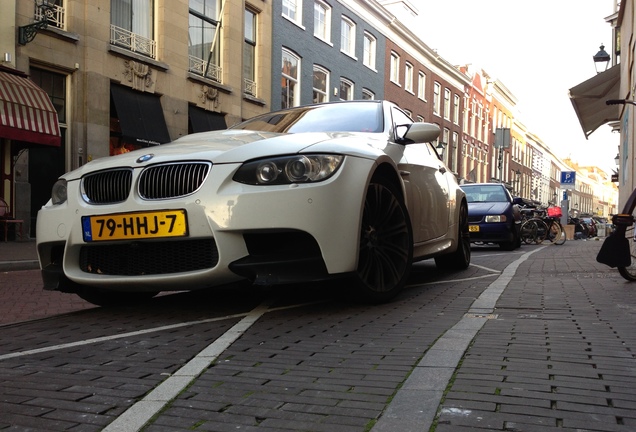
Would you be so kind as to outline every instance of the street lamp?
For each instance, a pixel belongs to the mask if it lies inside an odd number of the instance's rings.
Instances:
[[[38,21],[28,25],[18,27],[18,43],[21,45],[25,45],[33,40],[39,31],[47,28],[49,20],[54,17],[55,4],[46,0],[35,0],[36,9],[40,10],[41,19]]]
[[[610,57],[608,53],[603,49],[605,48],[603,44],[601,44],[600,49],[593,57],[594,62],[597,74],[607,70],[610,61]]]

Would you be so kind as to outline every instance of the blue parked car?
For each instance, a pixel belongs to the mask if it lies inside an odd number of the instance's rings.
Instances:
[[[513,250],[521,246],[519,231],[521,218],[519,206],[513,202],[513,198],[503,184],[497,183],[480,183],[459,185],[466,195],[468,203],[468,215],[470,239],[472,243],[491,243],[498,244],[502,250]]]

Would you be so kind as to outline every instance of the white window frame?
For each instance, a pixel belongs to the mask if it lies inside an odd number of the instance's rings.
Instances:
[[[297,25],[304,28],[302,25],[302,0],[282,0],[282,16]]]
[[[281,107],[292,107],[300,105],[300,79],[301,61],[300,57],[295,54],[290,50],[283,48],[282,51],[283,55],[281,61],[281,74],[283,79],[287,79],[294,83],[294,90],[292,95],[291,104],[284,105],[282,104],[283,100],[281,100]],[[284,73],[282,67],[282,60],[287,56],[295,60],[297,65],[296,70],[296,76],[289,75]]]
[[[440,116],[441,100],[441,84],[437,82],[434,82],[434,87],[433,108],[433,113],[438,116]]]
[[[351,19],[344,15],[343,15],[341,19],[341,52],[351,57],[355,58],[356,29],[356,24]]]
[[[256,11],[246,7],[244,11],[244,50],[243,71],[244,93],[253,96],[257,96],[256,89],[257,61],[258,57],[256,47],[257,49],[258,19],[258,14]],[[248,32],[248,18],[252,17],[251,24],[252,33]],[[246,56],[251,53],[251,57]],[[251,64],[247,63],[251,60]],[[249,69],[245,68],[249,65]]]
[[[455,124],[459,124],[460,101],[460,96],[456,94],[454,96],[453,123]]]
[[[368,89],[364,88],[362,90],[362,99],[365,100],[374,100],[375,98],[375,93]]]
[[[375,71],[376,69],[376,38],[369,33],[365,31],[364,33],[363,62],[364,65]]]
[[[390,78],[391,82],[396,83],[394,84],[400,85],[399,80],[399,70],[400,56],[396,53],[392,51],[390,55]]]
[[[410,62],[406,62],[405,64],[404,85],[405,90],[412,93],[413,91],[413,66]]]
[[[351,81],[345,78],[340,77],[340,83],[339,96],[340,100],[353,100],[354,98],[354,83]],[[350,88],[349,94],[349,98],[347,99],[343,99],[342,96],[342,88],[344,84],[346,86]]]
[[[314,77],[313,84],[313,94],[312,96],[314,104],[315,103],[329,102],[330,73],[327,69],[323,67],[318,65],[314,65],[313,70]],[[325,82],[324,89],[321,89],[315,86],[315,76],[316,72],[325,74]],[[316,99],[315,94],[317,93],[321,95],[325,98],[321,100]]]
[[[443,109],[444,115],[444,119],[449,120],[450,120],[451,102],[451,90],[445,87],[444,92],[444,104]]]
[[[424,101],[426,101],[426,75],[423,71],[419,71],[418,76],[418,98]]]
[[[329,44],[331,43],[331,7],[326,3],[320,0],[314,0],[314,36],[323,41]],[[321,15],[324,20],[322,23],[320,20]],[[323,14],[319,15],[322,10]]]

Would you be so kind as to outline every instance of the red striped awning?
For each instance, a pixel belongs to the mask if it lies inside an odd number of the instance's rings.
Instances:
[[[61,138],[57,113],[47,93],[24,75],[17,73],[0,71],[0,138],[15,140],[53,146],[60,146]]]

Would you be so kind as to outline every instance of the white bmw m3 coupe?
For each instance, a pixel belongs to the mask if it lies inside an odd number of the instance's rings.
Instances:
[[[466,198],[451,170],[442,162],[431,142],[439,137],[438,125],[414,122],[398,106],[386,101],[346,101],[297,107],[258,116],[225,130],[191,134],[167,144],[95,160],[61,177],[53,188],[51,200],[39,211],[37,221],[37,248],[45,289],[72,292],[97,305],[119,304],[149,298],[162,291],[206,289],[245,280],[260,286],[346,278],[348,290],[362,301],[379,302],[389,301],[405,286],[413,261],[433,258],[439,268],[465,269],[471,261]]]

